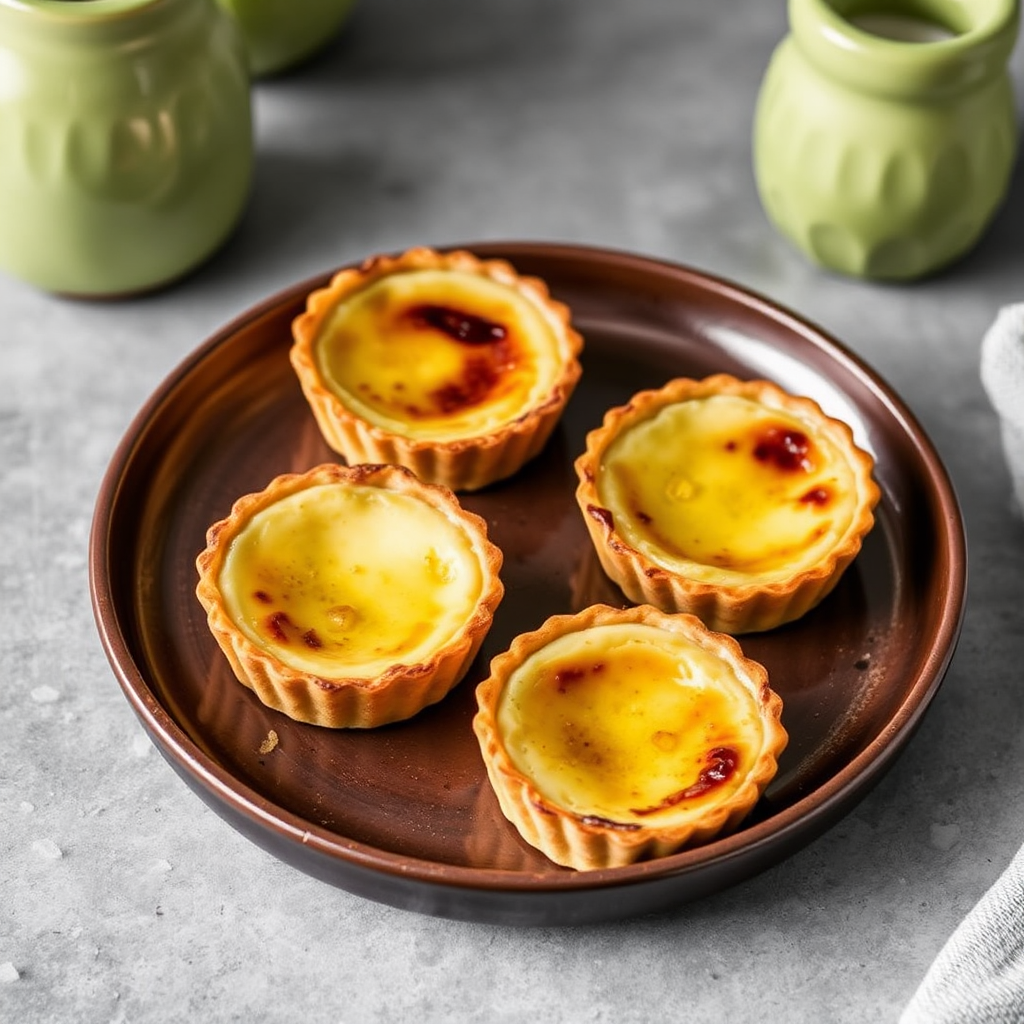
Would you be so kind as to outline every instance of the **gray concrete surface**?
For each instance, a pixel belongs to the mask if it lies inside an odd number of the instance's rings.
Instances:
[[[223,251],[195,276],[156,296],[117,303],[73,303],[0,279],[0,609],[0,1020],[14,1022],[303,1021],[651,1022],[893,1022],[943,941],[1024,840],[1024,523],[1013,507],[994,417],[977,378],[979,342],[999,305],[1024,298],[1024,174],[1019,170],[1006,208],[974,253],[946,274],[912,286],[880,286],[836,278],[810,266],[764,221],[750,167],[750,124],[761,73],[786,27],[782,0],[520,0],[364,0],[344,36],[311,65],[256,89],[258,172],[244,223]],[[311,274],[379,250],[487,238],[553,239],[619,247],[678,260],[725,276],[789,305],[845,341],[901,393],[935,441],[959,490],[969,535],[971,578],[963,640],[944,685],[909,748],[876,790],[835,828],[785,863],[724,893],[655,917],[599,927],[527,930],[444,921],[371,903],[313,880],[271,858],[206,809],[154,751],[117,686],[98,642],[88,601],[86,550],[94,497],[111,453],[138,407],[171,369],[210,333],[254,302]],[[1019,45],[1012,64],[1018,98],[1024,93],[1024,53]]]

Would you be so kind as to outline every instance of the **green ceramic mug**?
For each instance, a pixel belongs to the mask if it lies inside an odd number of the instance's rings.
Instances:
[[[194,268],[220,246],[240,218],[250,187],[253,159],[249,82],[243,43],[236,23],[212,0],[0,0],[0,269],[48,291],[83,296],[121,296],[162,286]]]
[[[912,279],[936,270],[968,252],[988,225],[1004,197],[1016,155],[1017,127],[1008,63],[1018,30],[1019,8],[1015,0],[789,0],[790,34],[774,52],[761,88],[754,121],[754,171],[762,204],[773,223],[815,262],[845,274],[880,279]]]

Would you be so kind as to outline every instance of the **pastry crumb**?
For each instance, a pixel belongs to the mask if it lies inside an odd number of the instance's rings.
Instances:
[[[275,730],[272,729],[268,731],[267,737],[261,744],[259,748],[260,754],[267,754],[271,752],[277,747],[279,739]]]
[[[50,839],[41,839],[32,842],[32,848],[35,853],[44,859],[53,861],[63,858],[63,852],[59,846]]]

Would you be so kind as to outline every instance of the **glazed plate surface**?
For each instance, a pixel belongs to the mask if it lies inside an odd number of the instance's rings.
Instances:
[[[101,639],[123,691],[159,750],[191,788],[228,822],[275,856],[320,879],[368,898],[432,915],[515,924],[571,924],[619,918],[673,907],[750,877],[801,848],[846,814],[893,763],[933,698],[953,655],[963,616],[966,574],[963,522],[945,469],[911,412],[871,369],[819,329],[762,297],[694,270],[621,252],[574,246],[510,243],[468,246],[479,255],[509,258],[520,272],[544,277],[585,338],[582,381],[546,450],[513,479],[462,500],[487,521],[491,539],[503,549],[506,593],[484,647],[468,676],[445,700],[407,722],[368,732],[319,730],[268,710],[236,680],[209,632],[195,593],[195,560],[210,524],[226,515],[236,497],[262,489],[276,474],[301,471],[334,457],[322,440],[288,361],[291,321],[329,274],[299,284],[246,312],[198,348],[158,389],[137,416],[111,461],[95,510],[90,559],[93,604]],[[776,381],[850,423],[859,444],[873,453],[882,494],[873,531],[836,590],[803,620],[770,633],[740,638],[745,653],[763,663],[785,704],[783,720],[791,738],[776,778],[742,829],[705,847],[629,867],[579,873],[555,866],[526,844],[502,816],[488,783],[471,728],[475,692],[491,658],[551,614],[575,611],[595,602],[626,603],[601,572],[574,499],[573,461],[606,409],[675,376],[704,376],[719,371]],[[278,746],[264,753],[271,730]]]

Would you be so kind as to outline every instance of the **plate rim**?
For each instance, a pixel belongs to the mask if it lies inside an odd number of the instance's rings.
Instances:
[[[579,262],[612,262],[642,273],[669,274],[740,304],[800,335],[803,340],[853,372],[899,424],[904,440],[910,441],[942,515],[938,539],[949,561],[950,579],[936,631],[914,685],[879,732],[832,777],[769,817],[704,846],[638,864],[581,872],[545,874],[447,864],[381,849],[346,837],[308,821],[267,799],[205,754],[159,701],[134,656],[110,590],[110,523],[135,454],[163,406],[187,377],[240,331],[319,286],[352,261],[289,284],[230,318],[176,364],[137,410],[114,450],[98,490],[89,536],[89,580],[91,605],[103,649],[121,689],[157,748],[175,771],[208,803],[213,801],[287,844],[297,844],[354,870],[468,894],[482,892],[522,898],[623,888],[687,875],[715,863],[724,866],[749,850],[768,845],[785,846],[796,829],[824,832],[849,801],[859,800],[882,777],[920,723],[952,662],[965,618],[968,566],[965,524],[952,480],[931,439],[903,399],[865,360],[816,323],[758,291],[684,263],[621,249],[571,243],[491,240],[436,247],[445,250],[464,248],[486,258],[546,257]]]

